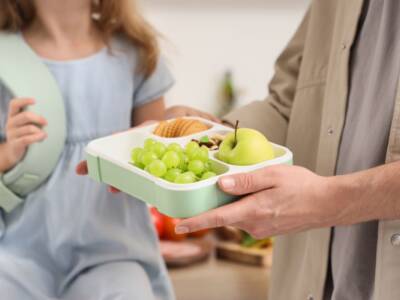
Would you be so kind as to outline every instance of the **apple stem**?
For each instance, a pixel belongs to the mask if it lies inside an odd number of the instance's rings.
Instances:
[[[234,148],[237,144],[237,132],[239,125],[239,120],[237,120],[235,126],[234,141]]]

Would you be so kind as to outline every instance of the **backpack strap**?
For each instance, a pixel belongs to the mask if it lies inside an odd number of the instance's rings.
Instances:
[[[56,166],[64,147],[66,136],[66,120],[63,99],[57,83],[48,69],[40,59],[26,43],[21,35],[0,32],[0,80],[14,97],[28,97],[36,99],[36,104],[26,109],[42,116],[47,120],[48,124],[44,129],[48,136],[43,142],[34,144],[29,147],[22,161],[11,170],[4,174],[0,174],[0,207],[9,213],[23,202],[23,197],[35,190],[48,178]]]

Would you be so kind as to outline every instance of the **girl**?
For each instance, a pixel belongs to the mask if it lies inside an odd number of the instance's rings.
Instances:
[[[9,300],[36,299],[100,300],[111,299],[173,299],[172,289],[159,253],[157,241],[145,204],[122,194],[112,195],[106,192],[106,188],[87,178],[78,178],[74,172],[74,166],[83,159],[83,149],[90,140],[129,128],[149,119],[161,119],[164,114],[163,94],[172,86],[173,80],[165,65],[159,59],[159,51],[154,31],[138,13],[131,0],[18,0],[0,0],[0,30],[18,34],[38,55],[54,76],[63,95],[67,116],[68,137],[61,159],[49,180],[26,198],[24,204],[9,214],[0,211],[0,298]],[[26,106],[35,105],[35,99],[12,99],[5,87],[0,85],[0,174],[12,168],[23,156],[28,146],[46,139],[46,134],[39,126],[46,126],[46,120],[41,116],[22,111]]]

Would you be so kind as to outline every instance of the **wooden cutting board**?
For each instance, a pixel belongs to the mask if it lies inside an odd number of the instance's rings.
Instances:
[[[249,248],[244,247],[237,243],[225,241],[219,241],[216,245],[216,254],[218,258],[256,266],[271,267],[272,263],[272,252],[273,247],[268,247],[264,249]]]

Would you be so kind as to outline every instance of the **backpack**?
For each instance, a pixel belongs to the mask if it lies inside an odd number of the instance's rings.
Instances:
[[[37,189],[51,174],[56,166],[64,147],[66,136],[66,119],[63,98],[56,82],[49,70],[35,53],[26,43],[21,35],[8,33],[0,32],[0,80],[14,97],[29,97],[35,99],[36,104],[26,109],[44,117],[49,122],[45,129],[48,136],[45,141],[31,145],[28,149],[24,157],[15,167],[3,174],[0,173],[0,208],[9,213],[22,203],[25,196]]]

